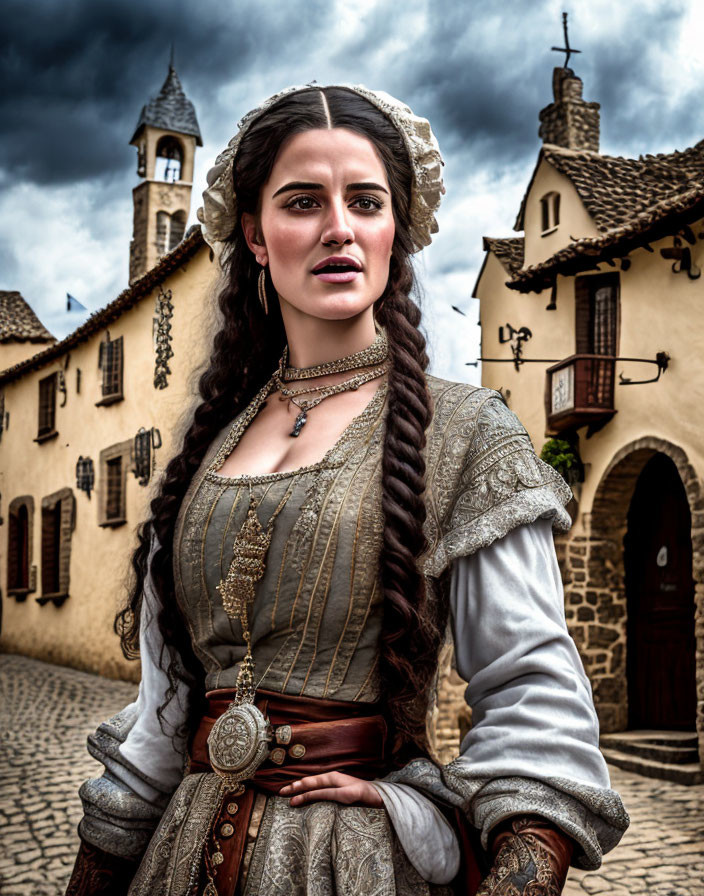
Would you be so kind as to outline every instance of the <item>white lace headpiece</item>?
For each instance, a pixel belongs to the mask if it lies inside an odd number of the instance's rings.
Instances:
[[[415,115],[408,106],[383,91],[373,91],[361,85],[326,85],[346,88],[365,98],[385,114],[403,137],[412,163],[413,179],[410,209],[411,234],[416,252],[431,243],[431,235],[439,231],[435,215],[445,190],[442,178],[443,161],[437,141],[426,119]],[[223,152],[219,154],[207,177],[208,186],[203,193],[203,205],[197,212],[204,238],[219,259],[223,242],[231,236],[237,224],[237,214],[233,178],[233,164],[241,139],[253,122],[284,96],[300,91],[324,86],[312,84],[290,87],[270,97],[243,117],[238,124],[238,131]]]

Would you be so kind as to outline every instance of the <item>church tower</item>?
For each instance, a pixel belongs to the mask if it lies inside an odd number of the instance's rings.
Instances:
[[[189,212],[193,177],[195,148],[203,145],[194,106],[186,96],[174,67],[172,58],[166,79],[158,95],[143,107],[135,132],[130,143],[137,147],[138,161],[137,173],[143,180],[133,189],[133,235],[130,247],[130,284],[149,270],[182,240]]]

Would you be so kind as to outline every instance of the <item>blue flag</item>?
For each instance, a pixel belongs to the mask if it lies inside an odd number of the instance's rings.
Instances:
[[[67,293],[67,303],[66,310],[70,312],[71,311],[86,311],[87,309],[74,297],[71,294]]]

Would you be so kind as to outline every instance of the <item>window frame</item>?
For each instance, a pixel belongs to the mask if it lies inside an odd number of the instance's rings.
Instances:
[[[11,500],[8,511],[7,567],[6,571],[7,585],[7,594],[20,602],[26,600],[27,595],[36,590],[36,568],[32,563],[33,555],[34,498],[30,495],[24,495]],[[26,582],[21,583],[17,581],[19,574],[18,566],[23,565],[18,562],[17,552],[19,537],[17,529],[19,515],[23,509],[26,514],[26,539],[25,543],[26,561]]]
[[[620,341],[621,315],[620,273],[616,271],[579,276],[575,277],[574,283],[575,295],[575,354],[601,354],[614,357],[618,355]],[[596,352],[594,344],[594,327],[595,299],[597,290],[606,286],[611,286],[615,293],[615,311],[613,323],[613,354]]]
[[[95,407],[111,405],[124,399],[124,335],[111,339],[108,331],[100,344],[99,353],[99,367],[102,372],[101,389],[101,398],[95,403]],[[116,389],[109,391],[112,381],[116,382]],[[118,355],[115,362],[115,351]]]
[[[67,487],[42,498],[41,506],[41,594],[35,600],[42,606],[50,601],[59,607],[70,595],[70,566],[72,533],[75,527],[75,497],[71,488]],[[48,547],[45,541],[46,521],[50,515],[59,523],[55,530],[58,540],[52,547],[55,575],[54,582],[47,583],[47,564]],[[57,584],[58,590],[47,591],[46,584]]]
[[[558,229],[560,221],[560,193],[556,191],[552,190],[542,196],[540,200],[541,230],[541,236],[544,237],[553,233]]]
[[[38,380],[38,400],[37,435],[33,441],[40,443],[50,440],[58,436],[58,431],[56,427],[57,394],[58,388],[58,372],[54,372]],[[43,407],[52,410],[49,415],[51,424],[49,428],[42,428],[42,411]],[[47,391],[51,390],[51,396],[47,403],[43,405],[42,400],[42,391]]]
[[[127,522],[126,494],[127,472],[133,468],[133,440],[126,440],[103,449],[100,453],[99,460],[98,507],[98,525],[102,528],[116,528],[123,525]],[[108,466],[119,457],[121,461],[120,478],[119,512],[118,516],[108,518],[109,479]]]

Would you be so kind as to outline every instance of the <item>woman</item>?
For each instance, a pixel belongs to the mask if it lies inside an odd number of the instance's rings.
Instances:
[[[566,628],[551,530],[570,526],[564,507],[571,494],[558,475],[536,458],[525,430],[494,392],[429,377],[410,260],[437,229],[434,215],[442,196],[441,158],[429,125],[391,97],[359,87],[308,87],[285,90],[249,114],[210,174],[199,219],[225,273],[220,305],[224,320],[200,388],[202,398],[180,453],[169,464],[133,560],[137,581],[128,607],[118,618],[125,651],[141,651],[143,674],[138,701],[98,729],[88,746],[107,768],[102,778],[83,784],[82,844],[68,893],[227,894],[427,893],[559,894],[569,865],[598,868],[602,852],[616,844],[629,822],[618,795],[610,790],[588,683]],[[425,726],[434,700],[438,655],[449,621],[474,718],[459,758],[443,768],[434,761]]]

